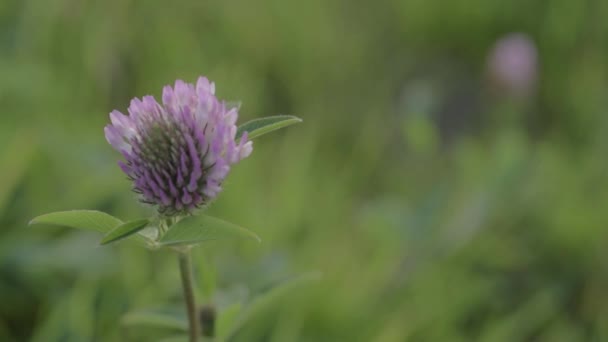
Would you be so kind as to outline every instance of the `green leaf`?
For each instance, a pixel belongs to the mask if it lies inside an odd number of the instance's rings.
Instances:
[[[240,138],[244,132],[248,132],[248,139],[252,139],[267,133],[298,123],[302,122],[302,119],[295,116],[289,115],[280,115],[278,116],[271,116],[252,120],[238,127],[236,136],[236,140]]]
[[[238,320],[233,326],[227,338],[233,337],[244,324],[254,317],[259,316],[275,307],[280,304],[282,299],[288,294],[301,288],[302,286],[307,285],[320,280],[321,276],[320,272],[313,272],[295,277],[282,282],[278,285],[256,297],[245,308],[241,313]]]
[[[128,237],[144,228],[149,224],[150,220],[148,219],[141,219],[137,220],[131,221],[121,224],[113,229],[105,235],[101,242],[101,245],[105,245],[109,243],[117,241]]]
[[[29,224],[46,224],[64,226],[78,229],[91,230],[106,233],[122,223],[122,221],[115,217],[103,212],[91,210],[73,210],[69,211],[55,212],[39,216],[31,220]]]
[[[160,244],[164,246],[192,245],[211,240],[230,239],[252,239],[260,242],[261,240],[256,234],[246,229],[234,224],[224,221],[220,219],[204,215],[186,217],[173,225],[165,235],[160,239]]]
[[[162,328],[187,332],[188,330],[188,325],[186,317],[182,314],[179,314],[172,311],[151,310],[147,311],[141,311],[128,313],[123,316],[121,320],[121,323],[126,326],[144,326]]]
[[[227,307],[220,312],[218,318],[216,322],[216,335],[219,341],[225,340],[227,338],[233,327],[241,310],[242,305],[239,301]]]

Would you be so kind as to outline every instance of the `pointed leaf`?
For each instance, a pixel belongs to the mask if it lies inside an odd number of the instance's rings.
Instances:
[[[149,224],[150,220],[148,219],[142,219],[138,220],[130,221],[117,226],[105,235],[100,244],[103,245],[123,239],[130,236],[135,233],[136,233],[144,228]]]
[[[187,217],[173,225],[165,235],[161,238],[160,243],[165,246],[186,245],[194,245],[206,241],[224,239],[253,239],[259,242],[262,240],[256,234],[246,229],[236,225],[210,216],[200,215]]]
[[[252,120],[238,127],[236,137],[237,141],[241,137],[244,132],[248,132],[248,139],[252,139],[267,133],[298,123],[302,122],[302,119],[295,116],[289,115],[280,115],[278,116],[271,116]]]
[[[80,229],[97,231],[102,233],[106,233],[122,223],[122,221],[115,217],[103,212],[92,210],[72,210],[70,211],[55,212],[36,217],[30,221],[30,225],[35,224],[46,224],[63,226]]]
[[[233,336],[252,318],[258,316],[280,304],[282,298],[284,298],[289,292],[294,291],[305,285],[308,285],[313,282],[320,280],[321,276],[320,272],[313,272],[295,277],[282,282],[278,285],[256,297],[242,310],[238,320],[232,327],[228,335],[228,339]]]
[[[156,310],[150,310],[148,311],[141,311],[128,313],[123,316],[121,320],[121,324],[128,326],[144,326],[162,328],[188,332],[188,324],[186,318],[183,314],[178,314],[177,312]]]
[[[236,322],[238,316],[241,311],[242,304],[238,302],[227,307],[220,312],[216,324],[216,334],[217,338],[221,341],[227,338],[232,328]]]

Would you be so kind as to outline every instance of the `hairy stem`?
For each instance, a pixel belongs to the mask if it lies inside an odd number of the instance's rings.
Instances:
[[[193,288],[192,271],[192,265],[190,251],[189,249],[178,252],[179,257],[179,261],[184,297],[186,304],[189,323],[189,342],[196,342],[199,340],[200,332],[200,323],[198,317],[198,312]]]

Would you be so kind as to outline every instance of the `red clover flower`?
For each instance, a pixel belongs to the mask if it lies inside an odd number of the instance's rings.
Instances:
[[[252,143],[245,132],[236,143],[238,108],[229,106],[215,96],[215,85],[204,77],[200,77],[195,85],[176,80],[174,87],[164,86],[161,105],[151,96],[145,96],[141,99],[135,98],[131,101],[127,116],[116,110],[110,113],[111,123],[105,127],[105,135],[108,142],[124,156],[125,161],[118,162],[121,169],[133,182],[133,190],[141,196],[141,201],[157,206],[160,213],[167,216],[190,213],[196,209],[207,204],[217,196],[231,166],[250,155],[252,151]]]

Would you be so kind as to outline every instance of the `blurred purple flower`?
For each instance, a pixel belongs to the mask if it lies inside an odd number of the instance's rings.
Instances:
[[[493,80],[497,85],[510,94],[519,97],[525,97],[532,94],[535,88],[537,79],[537,50],[535,45],[531,39],[526,35],[521,33],[512,33],[498,40],[495,44],[488,57],[488,66],[490,74]]]
[[[166,215],[186,214],[208,203],[218,195],[223,181],[229,172],[231,166],[252,153],[252,142],[248,141],[246,132],[239,141],[235,142],[237,127],[238,108],[230,108],[215,96],[215,85],[204,77],[200,77],[195,86],[177,79],[174,88],[165,85],[162,96],[162,106],[151,96],[144,96],[141,100],[134,97],[129,107],[127,116],[115,110],[110,113],[111,123],[105,127],[105,135],[108,142],[125,157],[125,161],[118,162],[121,168],[133,182],[133,190],[141,195],[142,202],[157,205],[160,213]]]

